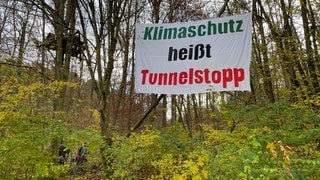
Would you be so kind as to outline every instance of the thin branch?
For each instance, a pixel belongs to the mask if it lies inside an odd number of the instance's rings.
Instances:
[[[229,1],[230,0],[225,0],[224,4],[223,5],[219,11],[217,15],[217,17],[221,17],[221,16],[224,12],[226,9],[227,5]]]
[[[135,131],[138,127],[140,127],[148,116],[157,105],[158,105],[161,100],[165,95],[163,94],[161,94],[158,98],[152,105],[149,109],[144,115],[135,125],[126,135],[128,137],[130,136],[131,132]]]

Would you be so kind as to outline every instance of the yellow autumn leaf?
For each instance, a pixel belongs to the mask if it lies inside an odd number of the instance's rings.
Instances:
[[[264,126],[262,129],[262,131],[269,134],[272,133],[272,128],[271,130],[268,126]]]
[[[203,169],[202,171],[201,169],[201,173],[204,178],[207,179],[209,175],[208,171]]]
[[[206,159],[204,157],[200,156],[198,158],[198,162],[197,163],[200,167],[204,166],[204,162],[206,162]]]
[[[274,142],[268,142],[267,147],[270,151],[275,159],[276,157],[277,159],[277,152],[274,150],[276,149],[273,143]]]

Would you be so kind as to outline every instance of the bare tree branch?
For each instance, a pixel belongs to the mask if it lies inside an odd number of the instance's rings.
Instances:
[[[230,0],[225,0],[224,4],[223,5],[219,11],[217,15],[217,17],[221,17],[221,16],[224,12],[226,9],[227,5],[229,1]]]

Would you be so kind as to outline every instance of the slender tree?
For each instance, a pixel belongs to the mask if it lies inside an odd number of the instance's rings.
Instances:
[[[308,2],[305,0],[300,0],[301,12],[302,21],[303,25],[304,37],[306,49],[306,59],[310,76],[310,80],[312,85],[312,90],[313,94],[316,94],[320,92],[319,82],[317,72],[316,70],[315,57],[314,51],[312,45],[312,41],[311,39],[314,34],[314,30],[310,29],[309,25],[311,21],[311,26],[315,26],[314,20],[312,20],[312,15],[309,11],[308,6]],[[309,21],[309,16],[311,17]],[[312,38],[317,38],[315,37],[314,37]]]

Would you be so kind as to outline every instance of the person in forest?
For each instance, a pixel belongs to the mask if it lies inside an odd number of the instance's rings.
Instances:
[[[85,144],[78,149],[78,154],[76,158],[77,170],[77,172],[82,172],[83,170],[83,163],[86,162],[87,162],[87,160],[86,155],[88,154],[88,150],[87,145],[88,144],[84,143]]]
[[[84,157],[88,154],[87,143],[83,143],[85,144],[83,146],[79,148],[79,154],[83,157]]]
[[[70,151],[71,150],[67,149],[65,145],[61,144],[59,148],[59,151],[58,156],[59,154],[58,163],[60,165],[64,165],[65,163],[66,161],[67,163],[67,159],[69,155]]]

